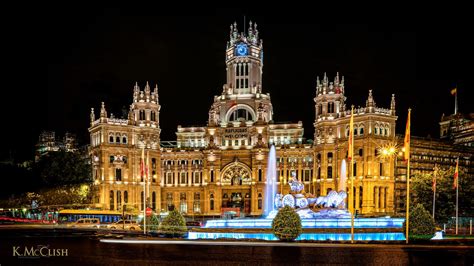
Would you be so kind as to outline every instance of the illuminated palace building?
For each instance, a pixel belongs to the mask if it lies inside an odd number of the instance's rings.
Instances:
[[[294,175],[305,184],[305,192],[320,196],[339,187],[342,160],[347,158],[350,110],[346,105],[344,78],[337,74],[331,82],[326,75],[316,81],[315,98],[314,143],[303,143],[303,123],[278,123],[273,121],[273,107],[269,93],[265,93],[262,87],[263,48],[256,25],[251,23],[246,33],[239,33],[235,22],[230,28],[230,38],[225,52],[226,60],[227,81],[220,95],[214,96],[214,102],[210,107],[207,125],[200,127],[178,127],[176,145],[166,145],[160,141],[160,107],[157,87],[151,88],[148,83],[142,91],[136,83],[133,92],[133,99],[127,119],[118,119],[108,115],[103,102],[98,120],[92,108],[90,131],[93,175],[97,188],[96,205],[109,210],[123,210],[124,206],[137,211],[142,210],[145,199],[153,210],[162,211],[174,206],[188,215],[220,215],[229,210],[237,210],[243,215],[262,215],[269,146],[275,145],[277,153],[278,192],[289,193],[288,180]],[[370,90],[365,106],[354,110],[355,164],[354,204],[360,214],[394,213],[394,158],[381,158],[377,149],[395,141],[395,100],[392,96],[390,108],[379,108],[376,103]],[[143,147],[149,166],[149,182],[143,178],[140,168]]]

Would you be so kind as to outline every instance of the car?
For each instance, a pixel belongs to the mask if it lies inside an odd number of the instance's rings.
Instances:
[[[76,228],[100,228],[100,220],[97,218],[81,218],[74,222],[67,225],[67,227]]]
[[[187,227],[190,228],[200,227],[202,226],[202,222],[198,221],[187,221],[186,224]]]
[[[108,225],[107,226],[108,229],[117,230],[115,229],[122,230],[140,230],[140,225],[137,221],[133,220],[119,220],[119,221],[112,223]]]

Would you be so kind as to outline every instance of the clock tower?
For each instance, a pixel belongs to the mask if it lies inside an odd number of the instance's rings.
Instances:
[[[263,58],[263,51],[262,40],[259,40],[259,33],[257,29],[257,24],[250,22],[248,32],[238,32],[236,23],[230,25],[230,41],[227,43],[226,58],[227,82],[224,87],[228,94],[250,94],[261,93]]]

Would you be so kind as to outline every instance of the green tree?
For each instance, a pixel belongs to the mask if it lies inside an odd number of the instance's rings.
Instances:
[[[451,217],[455,216],[456,196],[456,189],[453,188],[454,166],[447,169],[439,169],[436,174],[436,194],[435,217],[435,221],[439,224],[446,223]],[[433,202],[433,173],[428,174],[416,174],[411,177],[411,203],[414,207],[417,204],[422,204],[426,210],[432,210]],[[467,175],[462,167],[459,167],[459,216],[474,216],[474,196],[474,180],[473,176]]]
[[[430,213],[424,208],[422,204],[417,204],[413,209],[411,207],[409,220],[410,218],[409,236],[416,238],[422,236],[427,237],[425,238],[430,238],[434,235],[435,231],[435,224],[433,219]]]
[[[88,158],[83,157],[80,153],[61,151],[56,152],[51,152],[41,157],[41,158],[36,165],[36,171],[44,186],[72,184],[89,183],[91,182],[91,170],[90,165],[88,162]]]
[[[174,210],[170,211],[168,215],[164,219],[162,223],[161,223],[159,227],[160,231],[170,236],[180,236],[184,235],[187,231],[186,223],[184,218],[181,213],[174,209]]]
[[[272,222],[272,227],[274,235],[279,239],[283,241],[292,241],[296,239],[302,232],[302,227],[301,220],[300,216],[296,213],[294,209],[288,206],[285,206],[279,210]]]

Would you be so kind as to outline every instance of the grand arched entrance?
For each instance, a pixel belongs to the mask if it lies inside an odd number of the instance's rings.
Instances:
[[[222,209],[223,214],[229,214],[238,215],[239,213],[250,214],[251,210],[251,186],[252,180],[251,169],[247,165],[237,160],[231,163],[230,163],[223,168],[221,172],[222,198]]]

